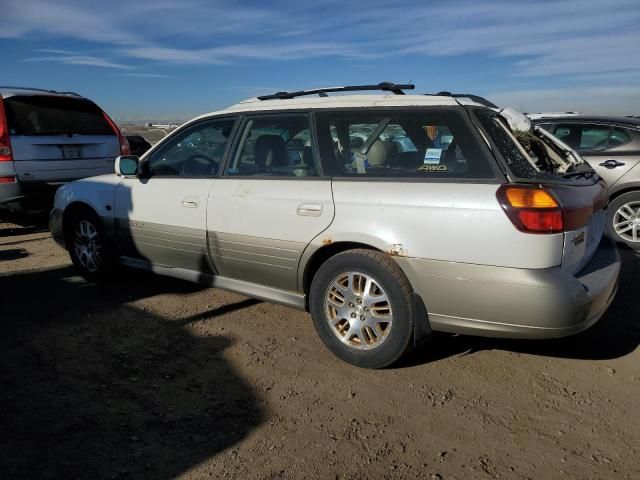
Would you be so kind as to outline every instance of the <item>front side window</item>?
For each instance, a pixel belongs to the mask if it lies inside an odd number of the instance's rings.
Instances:
[[[259,177],[263,176],[296,177],[316,176],[317,174],[311,140],[309,119],[306,114],[280,114],[249,118],[242,129],[238,145],[226,169],[225,176],[244,176]]]
[[[223,160],[224,154],[235,120],[227,118],[202,122],[185,129],[166,141],[157,151],[152,154],[148,162],[148,173],[152,176],[178,176],[189,177],[212,176],[217,175]]]
[[[494,178],[495,174],[485,156],[478,149],[465,122],[454,112],[417,110],[401,111],[370,111],[363,110],[351,112],[318,112],[319,138],[324,168],[334,177],[406,178],[474,178],[481,179]]]

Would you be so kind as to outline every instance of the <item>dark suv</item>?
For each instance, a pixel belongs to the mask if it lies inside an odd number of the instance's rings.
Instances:
[[[564,117],[558,116],[535,119],[534,123],[541,126],[575,150],[604,178],[608,185],[610,197],[607,220],[607,230],[611,237],[636,249],[640,249],[640,119],[631,117],[615,117],[572,115]]]

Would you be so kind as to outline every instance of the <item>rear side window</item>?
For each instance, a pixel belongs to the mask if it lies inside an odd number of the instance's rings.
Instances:
[[[68,134],[91,135],[115,135],[114,131],[106,119],[101,109],[88,100],[70,97],[36,96],[14,96],[4,99],[4,105],[6,110],[9,129],[11,135],[51,135]]]
[[[316,176],[317,172],[311,142],[309,117],[305,114],[279,114],[260,117],[251,117],[245,122],[236,151],[229,162],[225,174],[229,176],[276,177],[301,177]]]
[[[606,127],[592,126],[585,126],[581,128],[581,132],[579,145],[579,149],[588,150],[597,150],[606,148],[609,135],[610,128]]]
[[[454,111],[430,111],[423,109],[404,111],[376,111],[366,110],[343,112],[318,112],[318,126],[323,166],[325,172],[334,177],[393,178],[454,178],[485,179],[494,178],[495,174],[489,162],[479,150],[465,123]]]
[[[501,119],[498,114],[488,109],[474,109],[474,114],[488,135],[515,177],[526,179],[558,179],[555,175],[540,171],[535,165],[522,146],[516,139]]]
[[[615,148],[626,144],[631,142],[632,139],[631,136],[627,130],[621,128],[613,127],[610,132],[607,144],[607,149]]]

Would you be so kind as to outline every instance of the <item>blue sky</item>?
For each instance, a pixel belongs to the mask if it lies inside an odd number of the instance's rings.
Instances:
[[[412,2],[316,0],[312,2],[187,0],[20,0],[1,0],[0,50],[2,57],[0,84],[74,90],[93,99],[117,119],[185,119],[253,96],[274,91],[332,85],[413,81],[420,92],[454,91],[479,93],[498,103],[530,111],[569,110],[616,114],[640,114],[640,4],[639,0],[481,1]]]

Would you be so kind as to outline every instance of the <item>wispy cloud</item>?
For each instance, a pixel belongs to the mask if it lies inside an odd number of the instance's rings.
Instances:
[[[69,65],[77,65],[98,67],[103,68],[120,69],[125,70],[133,68],[127,65],[88,55],[66,54],[64,55],[54,55],[26,58],[22,61],[29,62],[54,62]]]
[[[32,51],[39,53],[53,54],[60,55],[76,55],[79,53],[74,51],[59,49],[55,49],[41,48],[39,49],[35,49]]]
[[[120,76],[132,77],[145,78],[172,78],[169,75],[152,73],[134,72],[136,73],[121,73]]]
[[[24,0],[18,3],[8,1],[3,7],[3,26],[0,37],[17,38],[28,36],[67,38],[108,46],[124,65],[126,60],[196,64],[219,64],[253,59],[268,60],[289,60],[324,57],[334,57],[367,59],[402,55],[407,58],[436,57],[479,54],[512,59],[512,75],[523,77],[579,75],[622,72],[632,63],[640,37],[640,11],[637,0],[560,0],[552,2],[533,0],[490,0],[483,2],[461,0],[444,3],[416,1],[394,6],[383,0],[359,0],[349,3],[348,8],[339,0],[319,0],[313,3],[272,0],[269,6],[241,0],[186,0],[179,2],[164,0],[112,1],[108,10],[97,0]],[[64,54],[59,50],[50,50],[49,54]]]
[[[221,64],[240,59],[260,59],[283,60],[323,57],[334,55],[348,57],[356,57],[365,55],[347,45],[332,43],[298,43],[285,45],[261,45],[257,44],[235,45],[202,49],[189,49],[154,47],[139,47],[123,49],[122,52],[131,57],[148,60],[178,63],[199,64]]]
[[[2,8],[3,14],[3,27],[0,31],[0,38],[17,38],[36,33],[59,37],[111,44],[126,44],[140,42],[141,38],[137,35],[132,33],[135,29],[129,30],[118,23],[118,17],[111,8],[117,9],[119,13],[127,11],[126,5],[112,5],[108,14],[102,3],[77,0],[61,0],[54,2],[43,0],[26,0],[19,2],[3,2]]]
[[[632,64],[631,53],[640,40],[640,10],[636,0],[609,0],[605,2],[590,0],[564,0],[555,2],[516,2],[492,1],[481,4],[470,4],[463,8],[456,4],[437,8],[433,12],[438,19],[438,31],[446,31],[446,35],[438,35],[432,29],[419,33],[404,51],[435,56],[446,56],[478,53],[514,58],[513,75],[529,77],[560,75],[576,75],[598,72],[611,72],[624,70]]]

